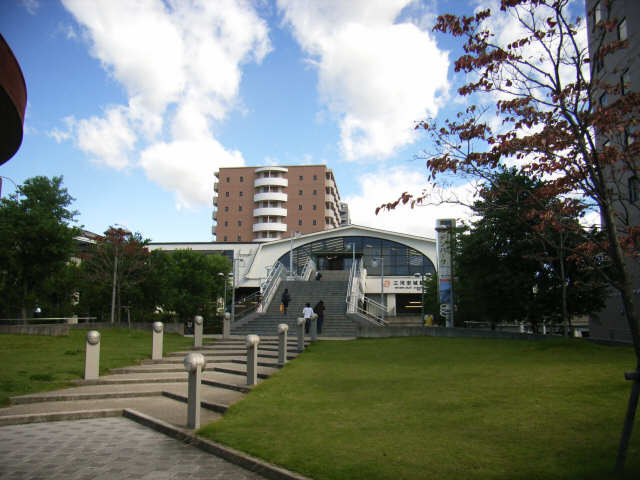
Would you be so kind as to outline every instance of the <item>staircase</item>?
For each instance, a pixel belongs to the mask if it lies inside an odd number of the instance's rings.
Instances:
[[[283,281],[279,286],[267,311],[264,315],[250,317],[245,321],[241,320],[232,326],[232,335],[238,335],[255,334],[272,336],[277,334],[277,326],[281,323],[289,324],[289,335],[295,335],[296,319],[302,316],[302,311],[307,301],[313,308],[320,300],[324,300],[325,310],[323,328],[321,336],[332,337],[352,337],[356,335],[356,326],[346,315],[346,290],[348,286],[347,272],[341,271],[321,271],[321,280],[299,281]],[[286,315],[280,312],[280,300],[285,288],[289,290],[291,298]]]

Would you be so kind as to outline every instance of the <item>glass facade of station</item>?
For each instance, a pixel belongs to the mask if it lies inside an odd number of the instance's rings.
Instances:
[[[384,264],[384,276],[408,276],[416,273],[429,274],[435,273],[435,268],[430,259],[411,247],[389,240],[364,236],[348,236],[318,240],[298,247],[293,250],[293,268],[295,272],[300,273],[310,258],[315,262],[318,270],[350,270],[354,256],[356,260],[362,259],[368,275],[373,276],[379,276]],[[289,267],[289,252],[278,259],[288,270]]]

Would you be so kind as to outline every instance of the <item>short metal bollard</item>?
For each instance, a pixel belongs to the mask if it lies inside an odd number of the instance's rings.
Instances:
[[[313,342],[317,341],[317,335],[318,337],[317,330],[317,323],[318,315],[314,313],[311,318],[310,320],[310,324],[311,340]]]
[[[163,355],[163,322],[154,322],[152,325],[153,332],[152,333],[152,360],[158,360],[162,359]]]
[[[196,429],[200,428],[200,387],[202,372],[206,365],[206,359],[201,353],[190,353],[184,357],[184,369],[189,372],[188,377],[188,395],[187,428]]]
[[[257,370],[258,346],[260,339],[258,335],[251,334],[246,336],[247,356],[247,385],[255,385],[257,382]]]
[[[87,332],[86,339],[85,371],[84,376],[84,380],[97,379],[99,376],[100,341],[101,337],[99,332],[94,330]]]
[[[223,320],[223,338],[230,338],[231,332],[231,315],[229,312],[225,312]]]
[[[302,317],[298,317],[297,320],[297,330],[296,328],[297,336],[297,342],[298,340],[297,350],[299,353],[304,351],[304,337],[305,319]]]
[[[278,327],[279,342],[278,345],[278,365],[284,365],[287,361],[287,346],[288,328],[289,328],[287,324],[279,324]]]
[[[194,347],[202,347],[203,337],[203,317],[198,315],[194,317]]]

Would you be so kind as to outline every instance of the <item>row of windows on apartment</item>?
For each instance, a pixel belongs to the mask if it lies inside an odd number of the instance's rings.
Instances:
[[[325,224],[328,225],[332,225],[333,223],[330,218],[327,217],[325,220]],[[271,221],[262,221],[258,223],[285,223],[287,222]],[[240,227],[243,225],[242,220],[238,220],[237,222],[237,226]],[[298,219],[298,225],[302,227],[303,223],[302,219]],[[313,226],[317,226],[317,220],[313,218],[312,223]],[[226,228],[227,227],[229,226],[229,222],[224,220],[223,224]]]
[[[258,178],[285,178],[284,175],[272,174],[270,175],[266,173],[260,176],[259,174]],[[239,182],[244,182],[244,176],[240,176],[239,178]],[[299,181],[303,181],[304,179],[303,175],[299,175]],[[313,180],[316,181],[318,179],[316,174],[313,175]],[[226,183],[230,183],[230,177],[226,177]],[[330,178],[329,174],[325,177],[330,180]]]
[[[299,204],[298,206],[298,210],[302,212],[303,208],[302,204]],[[242,212],[243,210],[242,206],[240,204],[238,207],[238,212]],[[317,205],[315,204],[312,205],[312,210],[316,211],[317,209]],[[225,206],[224,209],[225,212],[229,212],[229,206]],[[331,208],[328,206],[331,204],[327,203],[327,208]],[[284,208],[282,207],[273,207],[276,208]],[[267,208],[265,207],[263,206],[263,208]]]
[[[299,190],[298,193],[299,197],[303,195],[303,190]],[[228,191],[225,192],[225,197],[230,197],[230,192]],[[317,195],[317,191],[315,188],[312,192],[313,195]],[[239,191],[239,197],[243,197],[243,191]]]

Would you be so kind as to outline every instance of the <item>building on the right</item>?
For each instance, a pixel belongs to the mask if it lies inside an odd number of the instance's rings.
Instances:
[[[603,82],[609,85],[619,85],[619,94],[623,95],[630,91],[638,92],[640,84],[640,0],[586,0],[587,29],[592,85]],[[598,340],[631,343],[631,336],[628,324],[624,313],[620,294],[612,290],[604,310],[590,319],[590,336]],[[622,169],[614,167],[607,172],[611,175],[619,175],[615,183],[617,195],[615,208],[621,223],[636,226],[640,224],[640,174],[635,168]],[[612,93],[597,87],[592,91],[592,105],[606,106],[612,99]],[[640,301],[640,269],[636,261],[628,260],[632,272],[636,301]],[[611,42],[625,40],[629,46],[614,53],[600,57],[599,52]],[[602,148],[611,142],[630,142],[629,132],[624,131],[619,139],[597,137],[598,147]],[[611,22],[615,21],[615,28],[609,30],[595,27],[602,21]]]

